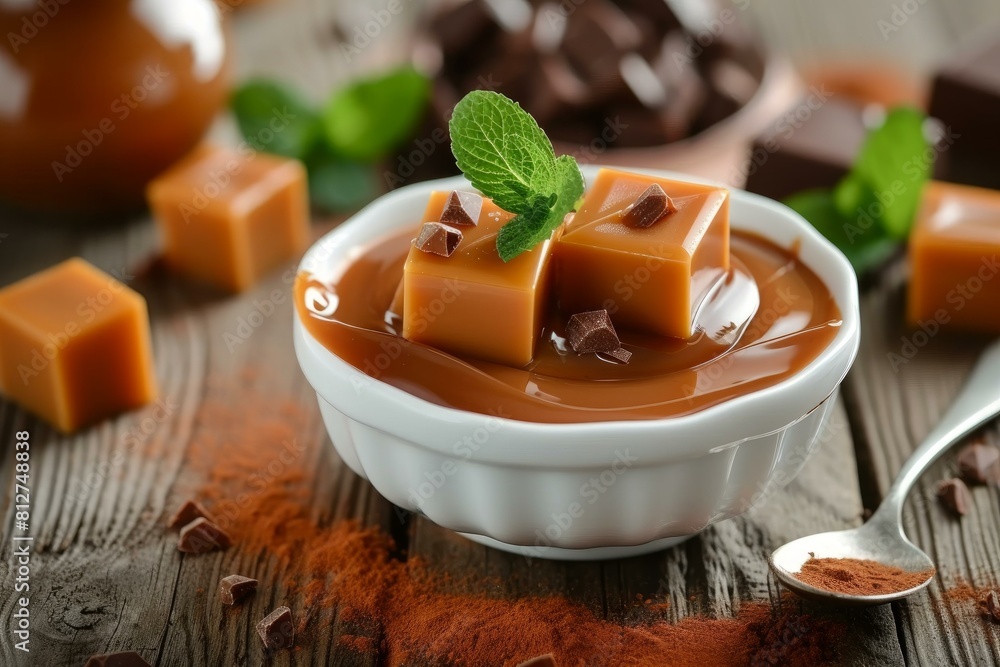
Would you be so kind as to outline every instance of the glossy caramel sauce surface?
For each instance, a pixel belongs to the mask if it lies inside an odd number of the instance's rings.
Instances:
[[[682,416],[779,383],[806,367],[832,342],[842,321],[839,309],[824,283],[792,254],[756,236],[734,231],[731,238],[732,267],[727,277],[699,308],[695,334],[688,339],[659,337],[618,328],[622,343],[633,355],[629,364],[620,364],[592,355],[577,355],[567,345],[563,330],[570,314],[550,306],[533,361],[519,369],[472,358],[462,358],[401,338],[401,317],[390,310],[415,229],[405,228],[358,250],[346,264],[298,276],[295,287],[296,312],[308,332],[330,351],[365,374],[438,405],[532,422],[561,423],[636,420]]]

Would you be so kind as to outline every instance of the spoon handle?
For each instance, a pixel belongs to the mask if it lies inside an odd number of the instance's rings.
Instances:
[[[878,512],[885,520],[900,521],[903,503],[912,486],[928,467],[946,450],[961,438],[1000,413],[1000,339],[985,349],[959,393],[940,422],[928,435],[903,466],[880,506]]]

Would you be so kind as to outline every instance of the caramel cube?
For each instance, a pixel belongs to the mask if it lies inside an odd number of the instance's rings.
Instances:
[[[602,168],[582,205],[557,242],[554,251],[554,287],[561,310],[571,313],[607,309],[616,326],[664,336],[687,338],[693,334],[695,311],[701,300],[729,267],[729,192],[724,188],[671,180]],[[632,204],[655,183],[661,187],[676,210],[669,210],[662,218],[646,227],[630,225],[623,220]]]
[[[404,337],[450,353],[520,367],[530,362],[542,327],[547,295],[546,285],[551,244],[549,240],[505,263],[496,252],[496,234],[513,216],[497,207],[491,200],[484,199],[475,225],[460,226],[463,237],[456,250],[448,257],[422,251],[415,246],[411,247],[404,268],[402,308]],[[433,192],[422,221],[440,221],[451,192]]]
[[[146,302],[141,295],[79,258],[73,258],[0,290],[0,389],[12,399],[67,432],[122,411],[140,406],[152,400],[156,394]]]
[[[263,153],[248,153],[226,148],[203,146],[154,180],[148,187],[148,200],[162,231],[166,263],[180,274],[227,291],[244,291],[265,274],[299,254],[308,240],[309,225],[306,174],[301,162]]]
[[[939,325],[981,332],[1000,333],[1000,264],[1000,191],[933,181],[925,187],[921,204],[909,242],[910,279],[908,295],[908,319],[912,324],[922,326]]]

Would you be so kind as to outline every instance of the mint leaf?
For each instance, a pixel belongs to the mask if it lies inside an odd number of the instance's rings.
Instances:
[[[232,94],[230,105],[242,134],[255,149],[303,160],[314,147],[321,136],[321,126],[317,114],[293,91],[279,84],[262,79],[245,83]]]
[[[312,203],[322,209],[333,212],[355,210],[366,204],[379,194],[379,183],[375,172],[367,165],[343,159],[326,150],[321,149],[313,153],[307,163],[309,191]]]
[[[531,205],[530,193],[555,193],[555,157],[551,143],[534,119],[515,102],[499,93],[477,90],[466,95],[456,106],[449,124],[452,147],[458,166],[474,186],[503,209],[515,213],[524,213]]]
[[[473,91],[465,96],[455,108],[449,126],[452,142],[452,150],[459,167],[474,186],[501,208],[517,215],[498,232],[496,244],[499,256],[506,262],[546,240],[578,204],[584,190],[584,180],[576,162],[570,155],[556,158],[550,141],[532,117],[515,102],[495,92]]]
[[[844,216],[838,208],[833,191],[829,189],[815,189],[798,193],[786,199],[784,203],[804,217],[808,221],[825,237],[843,252],[854,268],[857,274],[861,275],[875,268],[884,261],[898,248],[899,244],[895,239],[889,238],[881,228],[875,227],[865,230],[860,230],[851,219]]]
[[[426,77],[410,67],[405,67],[376,78],[366,79],[350,84],[333,95],[323,111],[323,125],[327,142],[334,151],[346,158],[363,162],[375,162],[410,137],[425,113],[430,93],[430,83]]]
[[[843,216],[863,220],[877,220],[888,235],[898,240],[907,236],[918,208],[923,187],[930,176],[931,162],[926,159],[928,144],[923,132],[924,114],[914,108],[898,107],[889,112],[882,126],[870,133],[861,149],[849,174],[836,186],[835,199],[838,210]]]

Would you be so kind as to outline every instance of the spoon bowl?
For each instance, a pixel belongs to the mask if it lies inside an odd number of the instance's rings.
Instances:
[[[784,545],[772,553],[769,558],[769,565],[781,583],[801,596],[811,599],[858,606],[883,604],[904,598],[926,587],[934,576],[934,565],[928,555],[909,541],[896,526],[892,526],[889,521],[871,521],[858,528],[821,533],[800,538]],[[927,577],[923,582],[906,590],[888,592],[884,594],[862,596],[820,589],[798,579],[795,575],[810,558],[846,558],[872,560],[911,572],[927,572]]]

